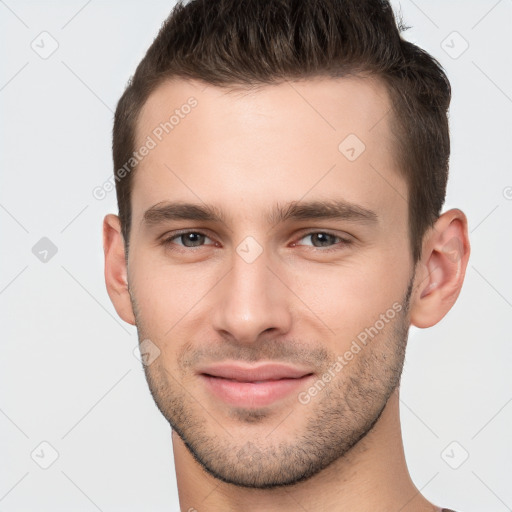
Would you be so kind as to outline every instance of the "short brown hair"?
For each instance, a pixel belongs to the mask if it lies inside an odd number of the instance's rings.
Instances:
[[[396,140],[396,161],[408,187],[409,232],[414,263],[420,258],[423,235],[439,216],[445,198],[450,148],[448,113],[451,96],[450,83],[439,62],[422,49],[403,39],[400,34],[404,29],[401,21],[397,21],[387,0],[193,0],[185,4],[178,0],[129,82],[117,105],[113,130],[113,149],[114,173],[128,163],[134,151],[137,120],[144,104],[156,87],[169,78],[195,79],[224,88],[251,87],[289,80],[320,77],[375,76],[384,81],[392,102],[391,128]],[[124,173],[123,179],[116,179],[116,189],[121,226],[127,256],[131,221],[131,196],[133,172]]]

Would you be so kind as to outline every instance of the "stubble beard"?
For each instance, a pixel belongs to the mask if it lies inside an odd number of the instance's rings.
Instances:
[[[364,439],[378,421],[391,395],[399,385],[405,356],[409,324],[408,314],[413,278],[401,302],[402,309],[388,326],[362,349],[346,367],[306,406],[296,401],[284,422],[285,410],[276,415],[271,408],[256,409],[232,408],[229,413],[229,426],[225,417],[206,404],[200,406],[183,384],[162,365],[160,358],[144,369],[149,388],[157,407],[201,467],[215,478],[240,487],[267,489],[293,485],[312,477],[340,458],[348,456],[351,449]],[[281,439],[269,432],[282,420],[284,425],[293,423],[294,417],[300,420],[307,416],[306,424],[289,439]],[[262,424],[261,433],[251,434],[250,439],[242,440],[233,424],[245,426]],[[131,297],[140,341],[146,338],[135,297]],[[319,349],[316,354],[317,358],[322,355],[324,370],[331,366],[336,356]],[[274,430],[279,434],[279,426]]]

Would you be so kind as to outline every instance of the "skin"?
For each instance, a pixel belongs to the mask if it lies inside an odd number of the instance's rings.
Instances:
[[[303,510],[440,511],[420,494],[409,477],[404,455],[399,418],[399,383],[409,325],[425,328],[438,323],[454,304],[462,285],[469,254],[466,216],[456,208],[443,213],[424,237],[421,262],[413,263],[408,235],[407,185],[397,169],[389,123],[390,102],[385,88],[376,78],[317,79],[261,87],[256,91],[231,92],[195,81],[177,80],[164,83],[148,98],[138,122],[136,147],[192,95],[199,104],[142,159],[134,175],[130,245],[127,262],[118,217],[110,213],[104,220],[105,277],[108,293],[120,317],[137,327],[140,342],[148,338],[159,353],[144,369],[155,402],[171,426],[181,511],[290,511]],[[195,371],[200,365],[223,361],[284,361],[309,369],[318,381],[364,329],[374,325],[395,303],[400,309],[378,332],[307,404],[301,403],[296,392],[261,408],[234,407],[211,395]],[[268,215],[278,203],[341,200],[375,212],[375,220],[320,218],[269,223]],[[151,224],[144,222],[144,212],[165,200],[213,205],[223,211],[224,221],[168,220]],[[351,133],[365,143],[365,150],[352,162],[337,147]],[[262,252],[250,263],[236,251],[251,235]],[[170,239],[177,230],[188,230],[202,235]]]

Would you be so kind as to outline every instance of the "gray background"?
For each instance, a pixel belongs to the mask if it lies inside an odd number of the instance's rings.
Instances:
[[[136,329],[118,319],[104,285],[101,222],[106,213],[117,211],[114,191],[100,202],[91,193],[112,174],[110,149],[113,112],[126,83],[175,2],[102,1],[12,1],[0,2],[1,55],[0,100],[2,115],[0,213],[1,244],[0,301],[2,328],[0,363],[0,511],[95,511],[178,510],[170,429],[151,399],[141,365],[132,352],[137,344]],[[512,176],[510,164],[512,97],[512,1],[404,1],[392,3],[400,7],[406,24],[412,26],[405,36],[439,58],[452,83],[453,95],[450,117],[452,140],[451,172],[446,207],[459,207],[468,214],[473,249],[462,294],[454,308],[440,324],[427,330],[412,329],[402,384],[402,420],[407,460],[414,482],[431,501],[464,512],[512,511],[512,450],[510,435],[512,421],[511,348],[512,277],[510,272],[512,199]]]

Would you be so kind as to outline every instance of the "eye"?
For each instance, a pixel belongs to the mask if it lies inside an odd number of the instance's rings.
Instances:
[[[303,245],[312,247],[314,249],[318,249],[322,252],[326,252],[334,250],[340,250],[344,247],[351,244],[352,240],[340,236],[326,231],[313,231],[302,236],[298,241],[293,243],[292,246]],[[175,232],[165,238],[161,243],[165,246],[179,251],[190,248],[198,248],[205,245],[213,245],[211,244],[205,244],[206,240],[213,242],[214,247],[219,245],[205,234],[199,231],[182,231],[180,232]],[[298,242],[310,238],[311,244],[299,244]]]
[[[347,238],[344,238],[334,234],[328,232],[320,231],[315,231],[305,234],[299,241],[309,238],[312,243],[310,244],[299,244],[302,245],[309,245],[315,248],[328,248],[322,250],[325,252],[329,250],[335,250],[343,248],[343,247],[352,243],[352,241]],[[297,243],[292,244],[297,246]]]
[[[199,247],[204,244],[205,240],[211,240],[208,236],[203,233],[195,231],[183,231],[185,232],[176,233],[169,237],[165,238],[161,243],[166,246],[171,244],[187,248]]]

